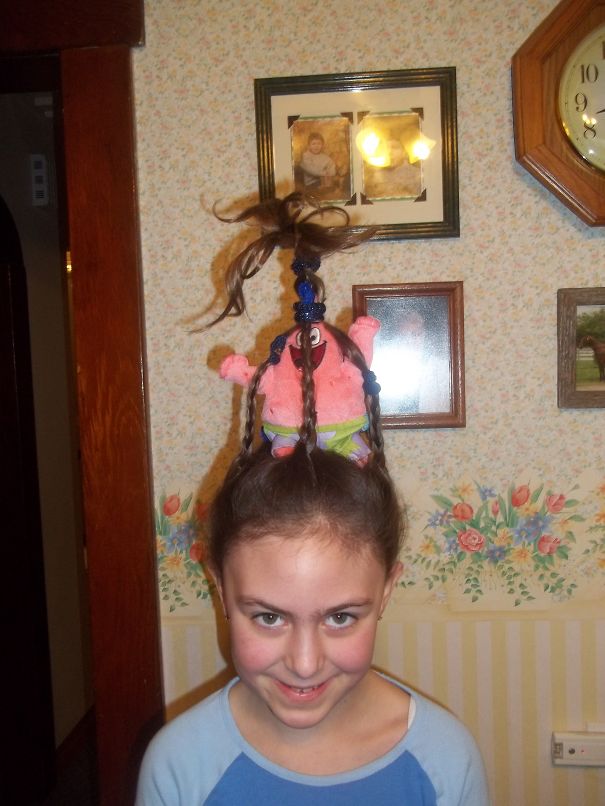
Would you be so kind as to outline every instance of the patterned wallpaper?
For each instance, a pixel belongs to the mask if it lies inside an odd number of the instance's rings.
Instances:
[[[467,427],[460,430],[390,430],[386,436],[388,462],[409,508],[409,541],[404,554],[405,575],[381,631],[376,662],[452,707],[467,723],[482,744],[496,806],[588,806],[605,801],[605,771],[552,769],[549,758],[549,732],[605,721],[604,541],[605,537],[605,412],[556,408],[556,289],[603,285],[603,230],[590,230],[514,162],[510,83],[511,56],[555,4],[554,0],[495,3],[484,0],[428,0],[420,6],[388,0],[370,13],[360,0],[311,0],[297,10],[282,0],[146,0],[146,45],[134,54],[141,219],[163,649],[168,713],[174,714],[225,678],[224,641],[215,639],[216,619],[198,562],[202,548],[197,538],[208,500],[237,446],[241,424],[241,394],[218,378],[217,367],[227,351],[245,352],[254,363],[264,356],[270,338],[288,321],[292,291],[285,257],[274,259],[249,285],[249,316],[228,321],[206,333],[190,333],[193,319],[220,297],[222,271],[247,234],[215,220],[210,210],[213,203],[251,202],[257,189],[253,78],[455,65],[457,72],[461,238],[373,243],[354,255],[332,257],[321,270],[328,289],[328,318],[343,327],[349,323],[352,284],[464,280]]]

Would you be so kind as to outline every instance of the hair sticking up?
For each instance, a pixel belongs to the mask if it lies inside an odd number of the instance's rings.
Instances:
[[[226,307],[206,328],[211,327],[229,316],[239,316],[245,312],[246,307],[243,289],[244,282],[257,274],[277,247],[294,250],[295,257],[310,258],[317,257],[321,258],[359,245],[370,238],[376,232],[371,227],[358,232],[347,228],[350,222],[349,214],[342,208],[330,205],[321,207],[316,200],[299,192],[294,192],[282,199],[274,198],[249,207],[234,217],[220,216],[214,206],[214,213],[219,220],[229,223],[247,223],[259,227],[261,231],[260,237],[247,246],[229,265],[225,279],[228,298]],[[341,226],[325,226],[318,222],[327,214],[336,215],[342,219]],[[323,303],[324,291],[323,282],[315,274],[315,285],[319,301]],[[305,270],[305,280],[309,271]]]

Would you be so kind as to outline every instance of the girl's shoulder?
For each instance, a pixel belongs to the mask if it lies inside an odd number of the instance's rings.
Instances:
[[[408,730],[402,742],[402,747],[413,756],[433,785],[437,793],[450,793],[441,803],[462,803],[474,806],[488,806],[489,798],[483,761],[475,740],[464,724],[452,713],[427,697],[391,678],[386,678],[408,693],[411,698],[410,716],[408,722]]]
[[[140,771],[136,805],[141,806],[168,803],[201,803],[213,788],[225,770],[240,751],[228,715],[228,693],[235,680],[224,688],[208,697],[169,722],[155,735],[146,751]]]

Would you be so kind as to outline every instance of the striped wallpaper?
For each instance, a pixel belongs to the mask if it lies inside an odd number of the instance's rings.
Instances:
[[[458,715],[474,734],[484,755],[494,806],[603,806],[605,802],[605,768],[553,768],[550,759],[550,737],[552,730],[580,730],[589,722],[605,723],[605,619],[591,619],[579,614],[545,619],[538,614],[517,619],[503,618],[452,617],[438,607],[391,606],[382,623],[376,654],[376,664],[445,705]],[[165,663],[165,684],[169,718],[174,716],[227,680],[226,663],[215,639],[216,626],[212,610],[202,619],[171,618],[163,621],[163,644],[165,660],[180,658],[180,663]]]

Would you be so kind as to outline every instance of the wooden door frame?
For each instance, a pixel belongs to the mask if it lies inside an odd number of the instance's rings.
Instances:
[[[10,4],[2,0],[0,8],[4,31],[0,32],[0,53],[15,56],[44,50],[60,52],[68,220],[72,264],[73,326],[78,395],[78,418],[91,616],[91,633],[100,801],[104,805],[132,804],[140,756],[150,737],[163,721],[163,704],[151,473],[145,369],[144,327],[135,162],[135,136],[130,46],[143,42],[142,0],[24,0]]]

